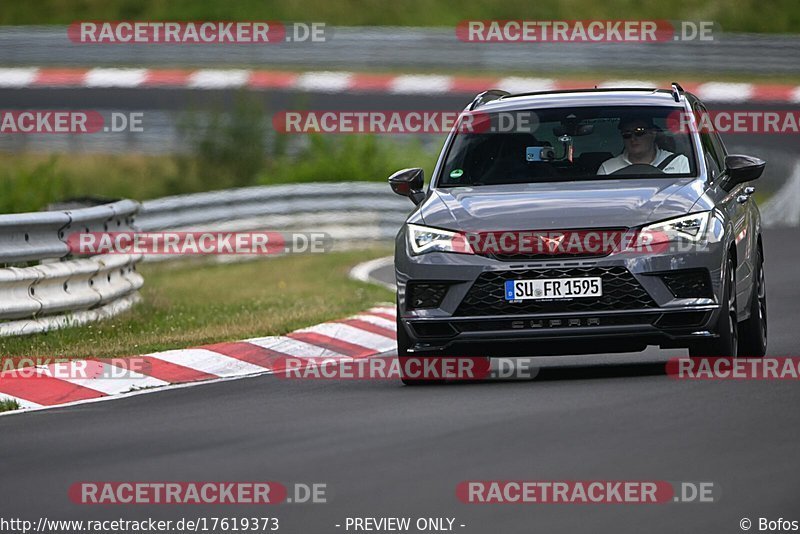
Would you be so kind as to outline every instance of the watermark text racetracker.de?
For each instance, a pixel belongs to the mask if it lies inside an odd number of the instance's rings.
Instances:
[[[16,110],[0,109],[0,134],[87,134],[127,132],[136,133],[144,132],[144,112],[126,112],[90,110],[48,110],[42,109]]]
[[[73,232],[67,238],[67,244],[72,255],[119,254],[172,255],[265,255],[299,253],[324,253],[331,249],[333,241],[329,234],[322,232],[287,232],[265,231],[234,232],[216,231],[165,231],[151,232],[122,231],[118,232]]]
[[[129,45],[142,44],[252,44],[259,45],[289,42],[300,42],[323,43],[330,39],[330,31],[324,22],[284,22],[271,20],[259,21],[191,21],[187,22],[169,21],[85,21],[75,22],[68,27],[67,34],[71,42],[78,44],[125,44]]]
[[[712,503],[720,500],[720,490],[718,485],[713,482],[699,482],[691,481],[673,482],[660,480],[473,480],[460,482],[456,487],[456,497],[465,504],[640,504],[693,503]]]
[[[7,357],[0,359],[0,385],[6,380],[35,379],[45,377],[63,380],[84,380],[97,379],[112,380],[116,379],[130,381],[144,378],[151,373],[152,364],[149,359],[141,357],[110,358],[99,360],[59,357]]]
[[[596,43],[600,42],[623,43],[659,43],[675,41],[714,41],[715,22],[711,21],[630,20],[595,20],[466,20],[459,23],[455,30],[456,36],[460,41],[472,43],[495,43],[499,42],[512,43]]]
[[[292,380],[399,380],[402,376],[408,379],[438,381],[513,380],[530,380],[536,377],[540,370],[530,359],[520,358],[490,358],[479,356],[459,356],[440,355],[432,357],[420,356],[412,356],[401,358],[375,357],[367,358],[344,359],[321,357],[276,357],[273,363],[273,370],[277,377]]]
[[[667,128],[671,131],[677,133],[709,133],[714,132],[722,134],[765,134],[769,135],[780,134],[796,135],[800,133],[800,111],[792,110],[719,110],[690,113],[681,111],[670,114],[667,118]]]
[[[800,357],[765,357],[759,358],[701,357],[675,358],[669,360],[666,365],[666,371],[668,376],[675,379],[688,380],[757,380],[761,381],[776,380],[788,380],[795,381],[800,380]]]
[[[486,113],[478,111],[471,112],[444,110],[288,110],[274,114],[272,120],[274,130],[279,133],[292,134],[324,133],[333,134],[446,134],[453,130],[463,133],[512,133],[516,132],[529,133],[535,132],[539,126],[539,116],[533,111]]]

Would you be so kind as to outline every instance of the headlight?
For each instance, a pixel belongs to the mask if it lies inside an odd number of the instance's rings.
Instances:
[[[704,211],[660,222],[646,226],[641,230],[640,239],[640,244],[644,238],[651,244],[670,242],[679,242],[683,241],[696,242],[702,240],[705,236],[711,213],[710,211]]]
[[[474,253],[464,234],[460,233],[417,225],[409,224],[407,233],[410,247],[414,255],[418,255],[430,252],[450,252],[472,254]]]

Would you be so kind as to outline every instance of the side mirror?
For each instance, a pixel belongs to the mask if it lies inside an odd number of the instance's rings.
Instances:
[[[764,170],[766,163],[765,161],[755,157],[744,155],[727,155],[725,161],[725,172],[726,176],[720,186],[725,190],[729,191],[739,184],[755,180],[761,176]]]
[[[415,205],[419,204],[425,199],[425,194],[423,190],[424,184],[424,171],[420,168],[411,168],[398,171],[389,177],[388,181],[393,191],[399,195],[409,197]]]

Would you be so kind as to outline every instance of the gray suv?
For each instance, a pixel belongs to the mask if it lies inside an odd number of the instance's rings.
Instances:
[[[688,348],[691,356],[764,356],[767,342],[766,292],[760,216],[750,183],[761,175],[766,162],[750,156],[729,155],[717,133],[703,129],[697,115],[708,113],[700,100],[674,83],[671,89],[599,89],[511,94],[494,90],[477,95],[447,139],[426,190],[422,168],[405,169],[388,178],[394,193],[409,197],[416,206],[397,235],[395,251],[398,356],[519,356],[642,351],[650,344],[666,348]]]

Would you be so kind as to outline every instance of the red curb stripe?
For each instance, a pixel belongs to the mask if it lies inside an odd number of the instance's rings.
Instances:
[[[384,92],[389,90],[393,81],[398,77],[394,75],[367,74],[361,73],[355,73],[351,79],[350,88],[351,90],[362,91],[379,91]]]
[[[142,368],[146,370],[143,374],[172,384],[177,383],[189,382],[214,379],[218,376],[163,360],[159,359],[154,355],[152,356],[146,355],[135,358],[143,359]]]
[[[285,369],[287,360],[297,360],[298,358],[275,350],[263,347],[247,342],[228,342],[203,346],[199,348],[215,352],[232,358],[275,371]]]
[[[395,331],[391,330],[369,322],[358,319],[349,319],[336,322],[349,325],[356,328],[386,337],[390,339],[396,339],[396,335]]]
[[[31,376],[24,374],[20,376],[16,370],[0,375],[0,392],[4,393],[42,405],[49,406],[67,403],[82,400],[105,397],[105,393],[48,376],[40,375]]]
[[[796,89],[796,86],[782,85],[754,85],[751,100],[759,101],[782,102],[788,102],[792,100]]]
[[[40,69],[37,73],[32,83],[35,86],[68,86],[83,85],[88,71],[87,69]]]
[[[172,70],[168,70],[148,70],[141,85],[144,86],[172,86],[181,87],[187,84],[193,71],[180,69]]]
[[[250,74],[247,84],[248,87],[257,89],[280,88],[289,88],[294,86],[299,75],[291,72],[271,71],[255,71]]]
[[[450,89],[454,91],[469,93],[478,93],[490,89],[499,87],[500,79],[493,77],[471,77],[457,76],[452,78]]]
[[[385,312],[370,311],[362,313],[365,315],[371,315],[389,320],[394,321],[398,318],[393,314]]]
[[[372,349],[331,337],[326,335],[313,332],[296,332],[287,334],[287,337],[334,351],[353,358],[358,358],[370,356],[377,354],[378,352]]]

